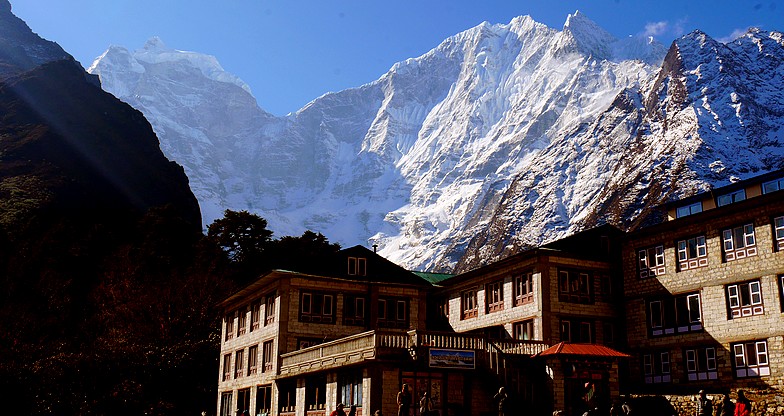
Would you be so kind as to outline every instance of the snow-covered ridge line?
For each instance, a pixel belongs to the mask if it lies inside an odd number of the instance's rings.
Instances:
[[[673,197],[781,166],[784,92],[781,33],[753,30],[725,46],[696,32],[679,39],[669,50],[648,38],[616,38],[576,11],[558,31],[521,15],[505,25],[484,23],[453,36],[421,56],[396,63],[376,81],[347,90],[325,94],[287,117],[275,117],[261,110],[243,82],[222,70],[215,57],[170,49],[154,38],[137,53],[113,46],[89,70],[100,75],[105,88],[143,112],[152,123],[167,156],[185,166],[207,223],[220,216],[225,208],[251,210],[265,217],[278,235],[294,235],[310,228],[346,245],[377,243],[385,256],[407,268],[436,271],[470,268],[528,246],[543,243],[598,223],[611,222],[623,227],[637,227],[654,205]]]

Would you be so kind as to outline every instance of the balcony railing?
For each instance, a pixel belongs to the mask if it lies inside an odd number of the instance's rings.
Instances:
[[[381,350],[385,349],[396,350],[406,350],[409,345],[409,338],[406,333],[400,332],[367,331],[362,333],[339,339],[281,355],[280,375],[294,374],[325,369],[340,366],[347,364],[376,358]]]
[[[545,350],[550,346],[541,341],[492,341],[480,336],[445,332],[432,332],[411,330],[407,332],[383,331],[368,331],[281,355],[280,375],[285,376],[317,371],[362,361],[375,359],[384,354],[414,354],[417,347],[457,349],[484,351],[491,354],[522,355],[530,356]]]
[[[490,340],[481,336],[443,332],[409,331],[409,335],[413,340],[410,344],[426,347],[457,349],[467,349],[480,350],[493,353],[501,352],[505,354],[522,355],[534,355],[548,348],[550,346],[542,341],[495,340]]]

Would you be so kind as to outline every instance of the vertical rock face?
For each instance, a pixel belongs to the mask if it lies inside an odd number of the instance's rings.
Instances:
[[[562,30],[551,29],[525,16],[504,25],[483,24],[451,37],[425,55],[398,63],[374,83],[317,98],[296,113],[277,118],[259,109],[245,84],[222,71],[213,57],[168,49],[157,41],[134,53],[113,46],[89,70],[102,78],[104,87],[143,112],[161,138],[166,155],[184,165],[209,223],[226,208],[249,209],[267,218],[276,233],[296,235],[308,227],[348,245],[370,241],[379,245],[382,254],[407,268],[434,270],[467,269],[530,245],[541,244],[598,223],[611,222],[627,228],[638,226],[653,206],[670,198],[781,167],[782,41],[779,32],[752,31],[730,44],[721,44],[698,32],[681,38],[668,50],[648,38],[617,39],[578,12],[568,17]]]

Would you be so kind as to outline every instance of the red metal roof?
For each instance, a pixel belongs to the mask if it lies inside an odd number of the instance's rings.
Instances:
[[[626,358],[631,356],[626,354],[605,346],[593,344],[577,344],[561,342],[537,354],[537,356],[566,355],[594,356],[605,357],[613,357]]]

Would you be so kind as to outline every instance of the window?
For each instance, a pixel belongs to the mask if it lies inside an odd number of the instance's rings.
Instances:
[[[258,345],[253,345],[248,348],[248,368],[247,373],[249,376],[257,373],[258,353]]]
[[[246,333],[247,315],[247,310],[244,308],[240,309],[239,309],[238,313],[237,334],[238,337]]]
[[[488,313],[503,310],[504,306],[503,291],[503,281],[498,281],[491,283],[487,284],[485,289],[486,305],[487,311]]]
[[[234,409],[232,409],[232,393],[233,392],[230,391],[221,393],[220,416],[234,416]]]
[[[273,366],[273,341],[272,340],[266,341],[262,344],[262,371],[263,373],[271,371]]]
[[[261,301],[257,301],[251,304],[251,316],[250,331],[252,332],[260,327],[261,313]]]
[[[300,321],[303,322],[329,323],[333,323],[333,304],[334,296],[330,294],[307,292],[302,292],[301,297],[301,308]]]
[[[718,196],[716,201],[718,207],[724,206],[733,203],[745,200],[746,198],[745,190],[741,189],[730,193]]]
[[[775,249],[778,251],[784,250],[784,216],[774,218],[773,222],[774,230]]]
[[[520,275],[515,276],[514,295],[514,305],[516,306],[528,303],[533,302],[534,298],[533,281],[533,272],[525,272]]]
[[[351,295],[346,295],[344,302],[344,325],[353,325],[364,326],[366,314],[365,311],[366,297]]]
[[[588,321],[568,320],[561,320],[561,341],[573,343],[592,343],[593,341],[592,323]]]
[[[258,386],[256,396],[256,403],[255,407],[257,415],[269,415],[271,410],[272,394],[272,388],[269,384],[265,386]]]
[[[437,304],[438,312],[439,316],[447,321],[448,321],[449,315],[449,299],[447,298],[441,298],[443,299],[439,299]]]
[[[234,335],[234,313],[233,313],[226,315],[225,322],[226,331],[225,334],[225,340],[227,341],[233,339]]]
[[[476,289],[473,289],[462,292],[461,297],[461,301],[462,319],[474,318],[478,316],[477,297],[477,293]]]
[[[649,323],[649,330],[652,336],[670,335],[678,333],[683,333],[702,330],[700,302],[700,297],[698,293],[694,293],[662,299],[654,300],[648,302]]]
[[[297,338],[297,349],[303,349],[311,347],[329,341],[325,338]]]
[[[279,399],[278,404],[280,408],[280,413],[284,413],[293,414],[296,410],[296,385],[294,380],[283,380],[279,382]]]
[[[774,192],[779,190],[784,189],[784,178],[779,178],[762,184],[762,190],[763,194]]]
[[[697,202],[683,207],[678,207],[676,211],[676,218],[679,218],[698,213],[702,212],[702,202]]]
[[[603,322],[602,327],[603,325],[603,344],[609,346],[613,346],[615,343],[615,327],[614,323],[610,322]]]
[[[734,356],[735,375],[740,378],[766,376],[770,375],[770,371],[768,357],[767,341],[752,341],[742,343],[732,344],[732,349]]]
[[[648,384],[669,383],[671,380],[671,369],[669,352],[663,351],[665,352],[657,352],[643,355],[643,367],[644,381]]]
[[[377,326],[385,328],[408,328],[408,300],[402,298],[388,297],[379,298],[378,307]]]
[[[706,245],[706,241],[704,235],[692,238],[678,241],[677,245],[678,249],[678,264],[681,271],[707,266],[708,265]]]
[[[244,364],[244,350],[238,350],[235,354],[235,370],[234,377],[235,379],[243,376]]]
[[[367,272],[367,262],[366,258],[348,257],[348,275],[366,276]]]
[[[595,299],[602,301],[611,301],[613,298],[613,290],[612,279],[610,275],[606,274],[597,274],[595,277]]]
[[[307,378],[305,385],[305,403],[307,411],[321,410],[325,409],[326,399],[326,376],[315,376]]]
[[[755,237],[753,224],[747,224],[743,226],[727,229],[722,231],[723,246],[725,258],[725,261],[730,261],[756,255],[757,251],[755,243]]]
[[[513,323],[513,335],[514,339],[526,341],[535,339],[534,332],[534,319],[529,319],[524,321]]]
[[[590,287],[592,286],[592,280],[590,274],[585,272],[568,271],[562,270],[559,273],[559,299],[564,302],[585,303],[592,303]]]
[[[702,347],[698,348],[686,349],[684,355],[686,363],[686,372],[688,380],[691,381],[716,380],[718,376],[716,356],[716,349],[713,347]]]
[[[657,246],[645,249],[640,249],[638,252],[638,257],[639,277],[644,278],[660,276],[666,273],[665,263],[664,248],[662,244]]]
[[[784,311],[784,275],[779,275],[778,277],[779,287],[780,303],[782,311],[783,313]]]
[[[342,375],[339,380],[340,390],[339,402],[344,403],[345,406],[355,405],[358,407],[362,407],[362,397],[363,379],[361,371],[351,373]]]
[[[734,284],[726,286],[727,299],[729,310],[729,319],[732,319],[756,315],[764,315],[764,310],[763,301],[761,292],[760,281],[749,282]]]
[[[275,321],[275,304],[276,294],[273,292],[265,297],[264,303],[265,305],[264,310],[265,308],[265,326],[269,325]]]
[[[223,374],[222,381],[226,381],[230,379],[231,377],[231,354],[225,354],[223,358]]]

